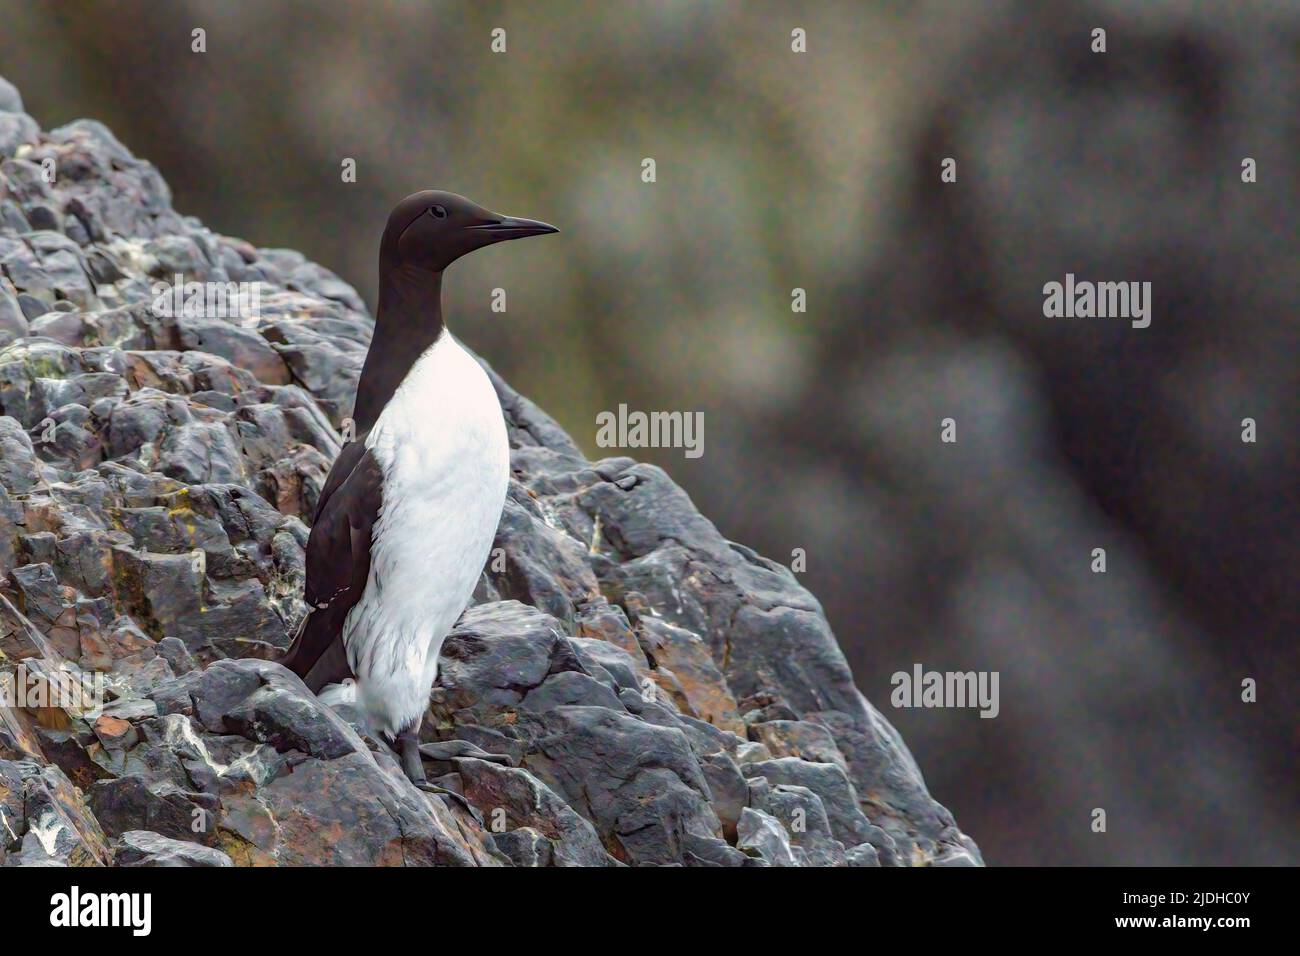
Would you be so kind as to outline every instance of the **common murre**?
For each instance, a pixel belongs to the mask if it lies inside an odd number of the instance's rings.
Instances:
[[[495,215],[458,194],[426,190],[403,199],[391,212],[380,246],[378,307],[373,337],[360,377],[354,411],[355,439],[344,446],[328,476],[318,502],[307,547],[304,598],[310,609],[281,662],[299,675],[314,692],[353,678],[354,703],[361,717],[398,752],[404,773],[419,787],[442,792],[427,783],[420,758],[418,732],[436,674],[441,643],[469,601],[494,539],[508,484],[509,450],[503,414],[495,391],[483,369],[445,329],[440,302],[442,271],[462,255],[498,241],[559,232],[546,223]]]

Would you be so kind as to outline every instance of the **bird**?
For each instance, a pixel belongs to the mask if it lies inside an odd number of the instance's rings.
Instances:
[[[304,599],[308,609],[280,661],[325,700],[348,699],[365,727],[393,749],[408,780],[425,791],[447,793],[427,780],[420,755],[419,731],[436,677],[442,643],[469,602],[494,540],[509,483],[509,443],[500,399],[482,366],[446,329],[441,303],[442,272],[463,255],[498,242],[559,232],[546,222],[498,215],[455,193],[426,189],[403,198],[391,211],[380,243],[378,300],[373,335],[357,385],[351,440],[344,443],[319,495],[306,548]]]

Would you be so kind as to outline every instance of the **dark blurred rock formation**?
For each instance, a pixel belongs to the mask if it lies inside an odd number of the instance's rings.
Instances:
[[[1294,279],[1295,238],[1300,232],[1296,54],[1300,20],[1293,5],[1005,3],[940,60],[907,138],[903,181],[875,263],[843,297],[849,305],[817,356],[822,375],[792,407],[755,426],[755,435],[779,434],[777,457],[819,464],[781,474],[742,510],[775,518],[774,534],[798,542],[820,533],[815,580],[855,667],[873,675],[925,664],[1001,671],[1004,708],[996,721],[960,723],[955,715],[899,715],[898,722],[927,761],[936,791],[970,794],[958,781],[986,780],[978,812],[1009,862],[1219,864],[1295,862],[1295,775],[1300,608],[1300,287]],[[1151,281],[1155,319],[1143,330],[1121,319],[1043,317],[1043,284],[1072,274],[1088,279]],[[810,485],[838,504],[834,528],[799,509]],[[1092,807],[1108,809],[1109,835],[1094,835],[1087,826]],[[939,445],[939,421],[957,419],[959,444]],[[716,512],[724,526],[745,528],[740,506]],[[1108,29],[1108,53],[1091,53],[1090,31]],[[1090,573],[1092,548],[1108,551],[1107,574]],[[1241,702],[1242,679],[1259,682],[1259,704]],[[942,158],[958,160],[958,182],[940,182]],[[1242,183],[1243,158],[1257,160],[1258,183]],[[1258,422],[1258,443],[1241,442],[1244,418]],[[1017,831],[1037,833],[1035,846],[1016,846]]]

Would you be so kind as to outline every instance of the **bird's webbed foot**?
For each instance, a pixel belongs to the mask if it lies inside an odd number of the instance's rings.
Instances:
[[[404,773],[416,788],[424,792],[448,798],[458,803],[476,819],[480,819],[478,812],[462,794],[428,781],[421,759],[418,724],[396,734],[394,746]]]

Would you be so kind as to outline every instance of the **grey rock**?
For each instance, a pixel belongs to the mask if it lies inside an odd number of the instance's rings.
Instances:
[[[739,817],[737,847],[743,851],[756,856],[774,866],[791,867],[801,865],[791,847],[786,829],[774,818],[761,810],[745,807]]]
[[[800,865],[817,866],[846,866],[845,847],[835,836],[823,802],[818,794],[805,787],[784,784],[771,786],[762,777],[759,784],[751,783],[750,803],[779,822],[789,835],[791,844],[804,854]]]
[[[20,93],[16,87],[4,77],[0,77],[0,112],[23,112],[23,103]]]
[[[493,547],[504,550],[504,569],[498,573],[489,572],[500,597],[520,600],[547,612],[571,628],[576,618],[575,605],[599,597],[599,588],[581,543],[565,532],[548,526],[533,503],[519,487],[515,486],[507,500]]]
[[[124,832],[114,845],[116,865],[126,867],[233,867],[233,861],[222,851],[195,843],[172,839],[147,830],[137,830]]]
[[[530,827],[520,827],[500,833],[493,833],[492,838],[496,847],[509,858],[513,865],[520,867],[544,867],[552,865],[553,844],[544,835]]]
[[[187,484],[216,483],[242,483],[248,479],[239,448],[229,431],[220,424],[195,422],[181,424],[168,429],[158,447],[158,470]]]
[[[520,703],[521,708],[532,710],[550,710],[558,706],[577,705],[600,707],[621,712],[624,708],[614,691],[586,674],[573,671],[564,671],[550,676],[526,695]]]
[[[730,841],[735,839],[739,821],[747,807],[749,794],[747,782],[734,758],[724,750],[700,756],[700,764],[708,786],[709,801],[722,825],[724,834]]]
[[[47,313],[48,304],[40,298],[28,292],[24,291],[18,294],[18,303],[25,318],[29,320],[35,320]]]
[[[8,291],[0,283],[0,349],[14,340],[25,337],[29,330],[29,323],[18,301],[16,292]]]
[[[494,763],[470,757],[456,759],[465,795],[483,814],[500,847],[502,834],[497,831],[497,821],[510,830],[523,829],[539,838],[547,843],[542,862],[531,865],[577,866],[600,866],[615,865],[615,860],[606,853],[593,825],[569,807],[560,797],[525,770],[500,766]]]
[[[819,796],[824,807],[834,836],[847,846],[877,840],[888,845],[892,852],[892,842],[879,827],[874,827],[860,808],[856,793],[845,771],[836,764],[808,762],[797,758],[787,757],[745,765],[740,769],[749,777],[764,777],[770,784],[802,787]]]
[[[209,795],[184,790],[171,782],[146,783],[141,777],[132,775],[98,782],[90,789],[89,799],[97,820],[109,836],[119,836],[131,830],[149,830],[176,839],[189,839],[194,836],[194,822],[216,809],[217,801]],[[210,830],[206,835],[209,842],[216,837]]]
[[[183,317],[176,320],[179,346],[183,348],[213,353],[250,372],[261,382],[276,385],[285,385],[291,381],[289,371],[278,353],[255,331],[243,328],[225,320]]]
[[[864,843],[846,850],[846,857],[847,865],[851,867],[880,867],[880,862],[878,852],[875,847],[868,843]]]
[[[31,117],[21,112],[0,112],[0,157],[13,157],[20,146],[36,143],[39,127]]]
[[[0,858],[5,866],[105,866],[111,863],[111,850],[103,831],[79,791],[58,766],[44,766],[33,760],[16,761],[0,760],[0,811],[7,822],[0,830]]]
[[[534,752],[525,758],[524,765],[597,826],[603,841],[617,859],[632,863],[685,863],[690,836],[708,842],[721,842],[721,824],[703,794],[707,793],[707,783],[686,737],[681,731],[647,724],[631,716],[604,708],[564,706],[534,718],[526,725],[533,738]]]
[[[450,708],[492,705],[517,705],[530,690],[537,687],[552,673],[562,669],[580,667],[574,654],[567,646],[559,623],[551,617],[516,601],[469,608],[445,642],[441,657],[439,687],[435,693]]]
[[[845,759],[829,730],[821,725],[804,721],[779,719],[749,723],[748,729],[752,739],[763,744],[776,757],[792,757],[816,763],[833,763],[843,768],[848,768]]]
[[[12,492],[27,492],[40,483],[41,477],[39,464],[30,437],[22,427],[21,423],[8,416],[0,416],[0,485]]]

